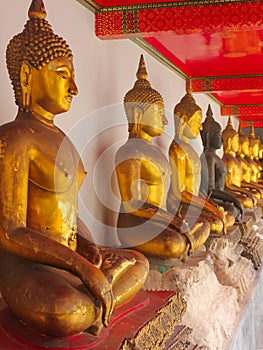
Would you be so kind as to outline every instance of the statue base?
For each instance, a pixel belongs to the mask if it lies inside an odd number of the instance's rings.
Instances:
[[[245,211],[245,215],[248,215],[252,217],[254,221],[255,222],[259,220],[262,216],[262,208],[261,206],[263,205],[263,201],[261,200],[260,206],[257,206],[252,209],[246,209]]]
[[[211,235],[207,241],[206,246],[212,258],[215,272],[219,282],[223,285],[232,286],[238,291],[238,302],[242,301],[255,275],[255,271],[252,262],[241,255],[244,247],[240,243],[241,237],[241,233],[238,226],[234,226],[229,228],[226,235]]]
[[[243,246],[243,250],[241,254],[241,255],[250,260],[251,260],[254,266],[255,270],[259,269],[260,266],[262,261],[263,255],[263,237],[258,235],[256,231],[252,230],[248,236],[242,238],[241,241],[241,245]]]
[[[224,349],[225,341],[230,337],[234,322],[239,311],[238,296],[237,290],[233,287],[220,284],[214,271],[213,261],[208,251],[200,251],[192,255],[185,261],[170,269],[161,273],[159,269],[151,269],[147,280],[144,287],[148,290],[179,290],[186,301],[187,305],[186,311],[183,317],[183,323],[194,330],[189,335],[189,340],[194,344],[200,344],[211,349]]]
[[[255,215],[253,212],[253,210],[251,210],[251,212],[246,210],[243,217],[241,221],[235,224],[235,226],[239,227],[241,233],[243,237],[249,235],[253,228],[253,224],[255,223]]]
[[[15,350],[26,349],[35,350],[46,349],[67,350],[71,349],[80,350],[86,350],[90,349],[95,350],[125,350],[134,349],[143,350],[152,349],[152,345],[156,344],[155,350],[176,349],[201,349],[191,344],[188,337],[192,330],[184,325],[179,326],[186,306],[184,301],[179,293],[162,291],[158,292],[152,292],[140,291],[133,299],[116,309],[112,316],[112,320],[108,328],[104,328],[98,338],[85,332],[70,337],[62,338],[54,338],[46,336],[36,332],[18,321],[16,317],[9,311],[2,298],[0,301],[0,340],[1,348]],[[178,344],[178,346],[173,348],[174,344]]]

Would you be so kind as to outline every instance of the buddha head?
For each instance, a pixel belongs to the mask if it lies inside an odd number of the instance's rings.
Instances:
[[[222,133],[223,143],[223,147],[224,151],[237,152],[239,147],[239,136],[237,131],[235,130],[234,130],[230,116],[226,127],[223,131]]]
[[[242,129],[241,127],[241,123],[239,123],[239,128],[238,132],[239,136],[239,147],[238,154],[242,156],[248,156],[250,152],[249,145],[249,141],[248,137],[244,134]]]
[[[258,136],[259,142],[259,153],[258,158],[261,160],[263,157],[263,145],[262,145],[260,136]]]
[[[151,137],[162,135],[164,126],[168,123],[165,115],[163,99],[159,92],[153,89],[150,83],[147,79],[147,73],[143,55],[141,55],[138,70],[136,75],[137,79],[132,89],[127,92],[124,98],[124,107],[129,126],[129,132],[131,136],[139,137],[141,132],[145,133]]]
[[[190,89],[186,94],[181,100],[174,108],[174,113],[175,129],[178,137],[180,138],[182,137],[187,140],[192,139],[196,139],[199,134],[200,130],[202,130],[202,111],[200,107],[196,103],[191,93]]]
[[[200,133],[204,148],[205,149],[214,149],[212,150],[220,149],[222,145],[222,134],[221,136],[222,129],[219,123],[216,122],[213,117],[213,113],[210,105],[209,103],[208,108],[206,115],[207,116],[205,120],[202,125],[202,129]]]
[[[22,109],[34,111],[42,115],[57,114],[67,111],[70,107],[73,95],[77,94],[77,89],[74,79],[73,54],[65,40],[54,33],[52,27],[46,20],[46,11],[42,0],[33,0],[28,12],[29,19],[25,25],[23,31],[12,38],[7,46],[6,57],[7,67],[14,91],[16,104]]]
[[[255,136],[254,125],[254,123],[251,123],[251,127],[249,137],[248,136],[249,141],[250,153],[253,158],[258,158],[259,154],[260,143],[259,139]]]

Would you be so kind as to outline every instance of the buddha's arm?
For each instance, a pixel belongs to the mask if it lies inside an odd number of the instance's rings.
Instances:
[[[184,152],[181,149],[177,144],[173,142],[170,148],[169,152],[169,156],[171,172],[171,178],[170,193],[169,195],[171,200],[183,200],[181,197],[182,192],[185,190],[185,185],[183,181],[186,177],[186,161]]]
[[[142,190],[142,185],[143,179],[141,179],[141,159],[128,159],[124,161],[117,165],[116,169],[120,193],[124,210],[132,215],[140,217],[146,219],[151,219],[154,221],[160,222],[174,229],[181,229],[182,227],[187,228],[187,225],[184,220],[174,216],[174,215],[152,203],[148,202],[144,197]]]
[[[251,182],[241,181],[241,186],[247,189],[249,189],[253,190],[253,194],[256,193],[258,194],[260,198],[259,199],[261,198],[262,194],[261,190],[255,183]]]
[[[188,192],[184,191],[182,194],[182,198],[184,198],[185,203],[190,204],[196,206],[200,208],[200,207],[204,209],[217,217],[223,222],[224,222],[224,216],[222,212],[214,205],[207,200],[208,199],[198,197]]]
[[[77,252],[97,267],[100,268],[102,262],[102,258],[99,252],[99,250],[97,246],[93,241],[93,239],[91,235],[86,226],[80,218],[78,218],[77,225]]]
[[[208,189],[211,190],[215,188],[215,165],[214,160],[212,156],[207,156],[206,158],[205,156],[207,170],[208,184]],[[201,165],[204,166],[204,164]]]
[[[173,147],[169,152],[170,160],[170,164],[172,173],[171,180],[171,190],[169,194],[169,198],[172,202],[179,198],[183,203],[190,204],[199,208],[203,208],[210,212],[216,216],[222,221],[224,221],[224,217],[222,212],[215,206],[208,202],[206,199],[200,198],[185,190],[185,186],[183,186],[182,181],[186,178],[186,174],[185,170],[187,166],[185,156],[180,147]]]
[[[244,208],[241,202],[239,201],[234,197],[230,194],[225,192],[226,191],[216,190],[218,189],[213,189],[210,193],[211,198],[219,199],[219,200],[232,202],[240,211],[242,217],[244,210]]]
[[[256,199],[251,192],[243,188],[237,186],[233,184],[226,183],[226,189],[228,189],[235,192],[238,192],[245,195],[253,200],[254,205],[256,205],[257,201]]]

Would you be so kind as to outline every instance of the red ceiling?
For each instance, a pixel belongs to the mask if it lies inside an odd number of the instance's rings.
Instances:
[[[96,4],[102,6],[96,13],[96,35],[102,39],[120,39],[128,36],[153,54],[185,77],[187,85],[191,77],[193,92],[208,93],[214,97],[222,106],[221,111],[223,115],[230,112],[234,113],[242,119],[257,119],[262,116],[263,104],[263,1],[229,0],[208,0],[168,1],[161,0],[150,3],[145,0],[97,0]],[[84,1],[94,2],[93,0]]]

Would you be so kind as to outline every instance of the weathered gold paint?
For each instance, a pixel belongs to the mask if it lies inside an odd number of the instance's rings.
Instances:
[[[251,208],[256,205],[257,201],[256,197],[247,189],[242,187],[242,167],[240,163],[235,156],[239,149],[239,136],[238,132],[233,129],[232,123],[230,117],[228,123],[222,133],[223,141],[223,146],[224,154],[222,158],[227,168],[226,183],[226,191],[230,191],[230,193],[236,196],[238,200],[242,203],[245,208]]]
[[[118,221],[118,231],[121,242],[127,244],[148,255],[164,258],[180,258],[189,251],[193,251],[205,242],[209,234],[209,224],[198,222],[189,231],[187,223],[172,211],[173,203],[168,203],[167,198],[170,174],[170,167],[166,157],[160,149],[153,142],[153,138],[162,134],[167,121],[165,116],[163,99],[159,93],[152,88],[147,78],[147,74],[143,57],[141,57],[137,74],[137,80],[133,88],[125,95],[124,105],[129,125],[129,137],[127,141],[118,151],[116,157],[116,169],[122,202],[121,210]],[[144,242],[145,237],[155,230],[157,234]]]
[[[0,127],[0,172],[0,210],[1,222],[0,245],[0,290],[9,308],[24,322],[36,330],[51,336],[67,336],[87,329],[91,332],[98,334],[103,325],[107,326],[112,312],[116,306],[126,301],[137,293],[146,279],[148,270],[148,262],[144,256],[138,252],[128,250],[99,248],[92,242],[91,236],[83,223],[78,217],[77,195],[86,173],[77,151],[70,140],[54,123],[55,115],[68,111],[73,98],[78,92],[74,77],[74,69],[71,51],[63,39],[56,37],[50,26],[45,20],[46,16],[42,0],[33,0],[29,13],[30,18],[23,32],[10,42],[7,53],[7,63],[19,110],[15,120]]]
[[[234,221],[233,215],[227,212],[223,213],[213,204],[199,194],[201,179],[201,163],[197,154],[189,142],[197,137],[202,129],[202,109],[196,104],[194,99],[189,91],[175,107],[174,111],[175,125],[175,135],[169,149],[169,156],[172,173],[171,174],[170,199],[173,201],[180,200],[186,212],[189,205],[197,208],[199,213],[199,220],[209,222],[210,226],[211,232],[215,232],[220,234],[226,231],[226,228],[233,225]]]

